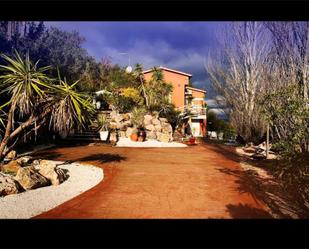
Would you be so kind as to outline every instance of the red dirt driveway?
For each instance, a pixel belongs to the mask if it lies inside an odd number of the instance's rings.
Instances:
[[[94,165],[104,169],[104,180],[93,188],[53,209],[34,218],[272,218],[263,204],[256,197],[255,190],[249,187],[243,179],[243,172],[237,159],[213,145],[202,145],[185,148],[121,148],[98,145],[96,146],[77,146],[51,149],[37,154],[41,157],[57,160],[71,160]]]

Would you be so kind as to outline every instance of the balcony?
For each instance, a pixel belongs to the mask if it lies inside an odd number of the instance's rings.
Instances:
[[[206,108],[199,105],[187,105],[182,107],[176,108],[180,111],[184,113],[188,113],[188,117],[189,116],[193,118],[206,119],[207,110]]]

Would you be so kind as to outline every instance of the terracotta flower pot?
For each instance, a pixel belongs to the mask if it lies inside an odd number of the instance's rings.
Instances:
[[[132,133],[130,137],[132,141],[138,141],[138,135],[136,133],[133,133],[133,135]]]

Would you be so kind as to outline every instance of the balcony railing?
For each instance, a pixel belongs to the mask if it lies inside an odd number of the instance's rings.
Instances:
[[[207,111],[206,108],[198,105],[187,105],[177,108],[178,110],[182,112],[186,112],[193,116],[195,116],[206,115]]]

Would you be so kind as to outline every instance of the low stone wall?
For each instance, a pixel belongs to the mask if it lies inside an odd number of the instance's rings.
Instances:
[[[144,118],[142,125],[146,132],[146,139],[157,140],[163,142],[169,142],[173,141],[173,130],[171,125],[166,118],[159,118],[153,115],[147,114]],[[133,115],[130,113],[120,114],[114,111],[110,113],[111,121],[109,125],[109,129],[110,128],[117,131],[119,137],[126,138],[124,137],[130,138],[131,134],[137,132],[137,128],[133,124],[131,119]],[[111,136],[114,137],[113,131]]]

